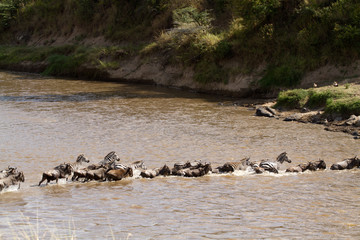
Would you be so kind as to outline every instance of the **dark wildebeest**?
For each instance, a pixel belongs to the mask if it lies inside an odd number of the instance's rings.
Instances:
[[[313,171],[322,170],[326,169],[326,164],[324,160],[319,159],[318,161],[309,162],[308,170]]]
[[[333,164],[330,169],[333,170],[338,170],[351,169],[360,166],[360,160],[356,155],[355,157],[346,159],[340,162]]]
[[[321,160],[306,163],[302,163],[294,167],[289,167],[291,168],[286,169],[286,172],[294,172],[298,173],[299,172],[303,172],[307,170],[312,171],[316,171],[322,169],[326,169],[326,164],[323,160],[319,159]]]
[[[140,174],[141,177],[146,178],[153,178],[160,175],[167,176],[171,175],[171,171],[169,167],[165,164],[164,166],[160,168],[156,168],[151,170],[143,170]]]
[[[191,166],[191,164],[188,160],[186,163],[181,162],[179,163],[175,163],[173,168],[171,170],[172,175],[181,175],[181,170],[188,168],[192,167]]]
[[[199,177],[203,176],[207,174],[212,170],[211,165],[210,163],[205,163],[204,165],[198,168],[192,169],[191,168],[185,169],[184,174],[185,177]]]
[[[24,182],[25,180],[23,172],[17,172],[13,174],[8,176],[8,177],[1,179],[0,180],[0,191],[9,187],[17,184],[18,183],[19,183],[19,187],[17,188],[20,188],[20,183],[18,182]]]
[[[127,167],[126,169],[121,168],[119,169],[112,169],[108,170],[105,174],[105,178],[109,181],[117,181],[127,177],[133,177],[133,169],[131,167]]]
[[[180,176],[184,176],[185,174],[185,170],[189,170],[188,169],[192,170],[205,167],[205,165],[208,163],[203,163],[200,161],[198,161],[190,162],[189,161],[185,163],[175,163],[173,169],[171,170],[171,174],[173,175]]]
[[[57,183],[59,178],[67,178],[70,174],[71,176],[71,166],[69,163],[65,163],[58,166],[53,169],[43,173],[41,181],[39,183],[39,187],[43,181],[47,180],[46,186],[50,181],[56,180],[56,184]]]

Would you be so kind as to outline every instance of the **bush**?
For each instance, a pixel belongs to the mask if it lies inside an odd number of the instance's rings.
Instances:
[[[295,108],[299,108],[303,107],[306,103],[308,96],[308,91],[303,89],[293,89],[295,90],[281,91],[278,96],[276,105],[277,107],[282,106],[287,107],[292,109]]]
[[[328,99],[337,98],[339,98],[343,96],[344,95],[343,93],[329,90],[324,90],[326,91],[309,91],[309,98],[307,103],[307,107],[308,106],[312,108],[318,107],[322,107],[326,106]]]
[[[50,55],[47,60],[49,64],[46,69],[43,73],[44,75],[63,76],[76,76],[77,69],[80,65],[80,60],[73,56],[57,55]]]
[[[325,112],[329,114],[335,113],[336,114],[340,114],[345,117],[348,117],[353,114],[358,115],[360,115],[360,99],[358,98],[345,98],[341,99],[328,99],[326,109],[325,107]]]
[[[226,84],[228,81],[228,73],[214,62],[209,62],[204,60],[197,64],[195,68],[195,73],[194,80],[198,82],[204,84],[210,83],[214,82],[221,83],[221,82]]]
[[[259,81],[259,83],[262,88],[281,87],[292,87],[297,85],[300,81],[302,76],[302,72],[294,67],[290,65],[284,64],[285,65],[275,66],[269,66],[265,74]]]

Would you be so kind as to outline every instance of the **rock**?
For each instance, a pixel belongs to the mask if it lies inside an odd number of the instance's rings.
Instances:
[[[303,115],[298,113],[296,113],[292,115],[285,118],[284,121],[297,121],[301,119]]]
[[[273,109],[269,107],[265,107],[261,106],[256,109],[256,116],[273,117],[275,117],[276,113],[277,112]]]
[[[304,107],[299,111],[302,113],[306,113],[311,111],[307,108],[305,107]]]

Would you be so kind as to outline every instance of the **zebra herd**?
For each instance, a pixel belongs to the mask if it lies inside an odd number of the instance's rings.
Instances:
[[[84,182],[93,181],[116,181],[121,180],[127,177],[132,177],[153,178],[159,176],[171,176],[194,177],[200,177],[209,174],[226,174],[241,170],[256,174],[267,172],[278,174],[281,164],[285,162],[292,163],[288,157],[286,152],[281,153],[276,159],[276,161],[264,160],[257,162],[252,162],[249,157],[233,162],[228,162],[213,169],[210,163],[200,161],[177,163],[171,168],[165,164],[164,166],[148,170],[143,161],[137,161],[127,165],[120,163],[120,158],[114,150],[105,156],[100,162],[93,164],[89,164],[90,161],[82,154],[78,156],[75,162],[71,163],[63,163],[43,173],[40,182],[38,183],[39,187],[46,179],[46,185],[52,181],[58,182],[59,178],[68,180],[71,176],[71,181],[80,181]],[[18,186],[20,189],[20,182],[25,182],[24,174],[16,168],[9,166],[7,169],[0,171],[0,191],[8,188],[12,186]],[[300,164],[289,168],[284,172],[291,172],[295,173],[307,171],[314,171],[326,169],[326,164],[324,160],[320,160]],[[360,159],[356,156],[334,164],[329,168],[332,170],[339,170],[356,168],[360,168]]]

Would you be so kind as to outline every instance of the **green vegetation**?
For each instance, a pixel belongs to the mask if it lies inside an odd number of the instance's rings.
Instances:
[[[344,86],[334,87],[326,87],[304,90],[306,89],[297,89],[284,91],[280,92],[277,101],[276,107],[297,108],[301,108],[306,107],[312,109],[321,109],[325,110],[325,113],[330,114],[336,113],[347,117],[353,114],[360,115],[360,85],[352,84],[345,84]]]
[[[355,0],[200,0],[73,0],[0,0],[0,42],[4,44],[37,44],[37,40],[44,39],[40,44],[51,46],[55,39],[63,37],[68,39],[66,44],[80,45],[88,38],[102,37],[115,46],[133,45],[132,54],[156,54],[165,53],[168,63],[194,67],[195,75],[194,80],[204,84],[215,82],[228,82],[230,73],[240,71],[226,67],[224,63],[231,58],[239,60],[239,67],[248,71],[265,63],[266,67],[256,86],[265,89],[288,87],[296,87],[305,73],[329,63],[346,64],[360,58],[360,2]],[[40,56],[32,56],[30,60],[38,59],[49,62],[52,67],[45,72],[52,74],[73,74],[77,68],[89,63],[99,69],[114,69],[118,67],[115,47],[109,49],[110,59],[99,57],[99,51],[91,47],[81,54],[73,49],[71,53],[47,53],[55,49],[51,47],[47,50],[38,48]],[[25,56],[13,56],[2,46],[0,54],[10,56],[10,60],[1,60],[15,63],[21,59],[28,60],[30,50],[24,48]],[[59,65],[65,66],[66,71],[59,69]]]
[[[23,62],[44,63],[46,68],[42,73],[45,75],[74,77],[83,77],[93,79],[104,76],[104,70],[115,69],[119,66],[118,61],[132,50],[127,51],[121,48],[115,47],[85,47],[77,45],[65,45],[63,46],[54,47],[44,46],[40,47],[8,46],[0,46],[0,66],[12,66]]]

